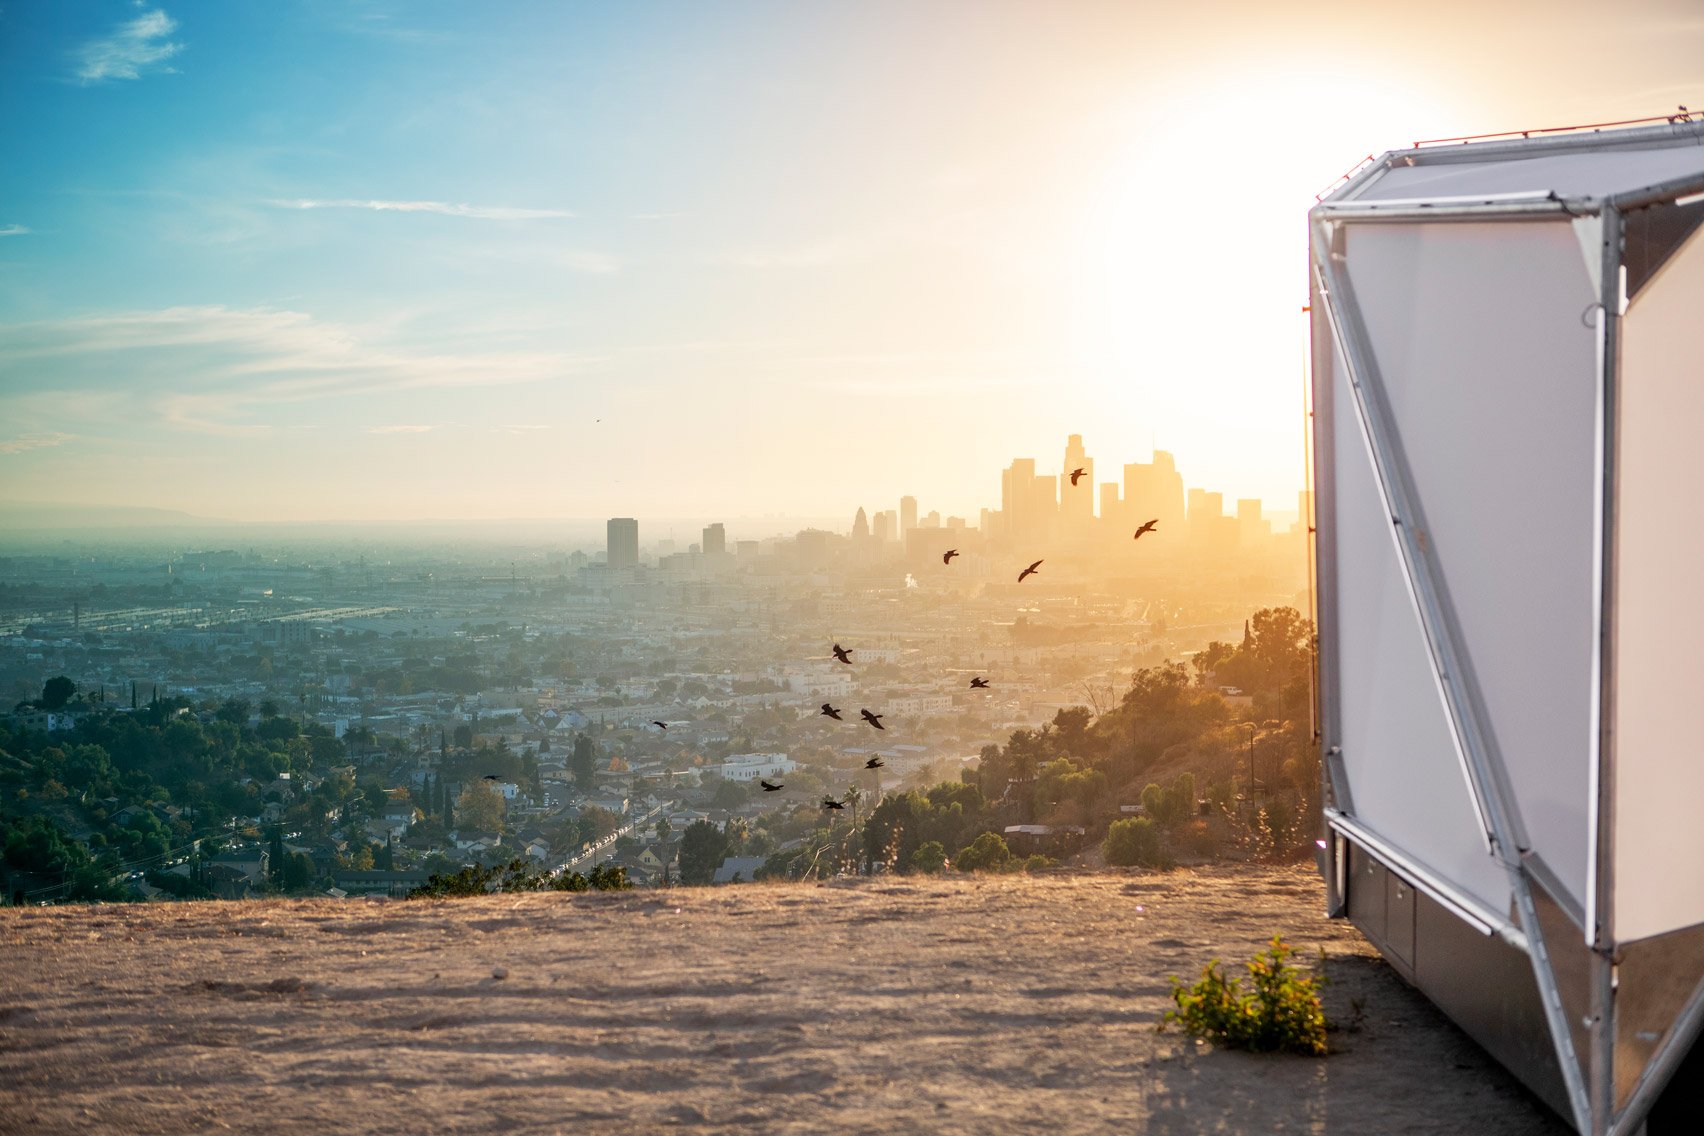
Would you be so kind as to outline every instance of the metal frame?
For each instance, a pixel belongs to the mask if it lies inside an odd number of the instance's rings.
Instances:
[[[1380,372],[1372,355],[1351,283],[1337,267],[1342,224],[1329,209],[1319,208],[1313,222],[1314,269],[1335,340],[1346,366],[1356,417],[1386,514],[1413,610],[1432,659],[1432,668],[1489,852],[1504,866],[1560,1067],[1573,1121],[1582,1133],[1591,1130],[1592,1104],[1532,895],[1530,876],[1522,869],[1520,851],[1530,847],[1505,774],[1486,727],[1483,699],[1468,665],[1441,578],[1418,537],[1428,526],[1393,428]],[[1561,209],[1557,202],[1525,200],[1485,207],[1508,219],[1549,219]],[[1422,213],[1427,220],[1481,218],[1483,213]]]
[[[1363,846],[1470,927],[1503,938],[1529,955],[1575,1128],[1593,1136],[1634,1136],[1704,1029],[1704,974],[1641,1072],[1623,1108],[1616,1110],[1615,1063],[1617,942],[1614,921],[1616,529],[1621,321],[1627,303],[1622,275],[1625,211],[1704,192],[1704,173],[1615,193],[1565,198],[1544,192],[1367,201],[1359,198],[1393,168],[1594,152],[1704,145],[1704,123],[1672,123],[1644,128],[1394,151],[1356,171],[1309,214],[1315,363],[1327,351],[1335,357],[1312,373],[1321,765],[1330,848],[1327,886],[1332,915],[1345,909],[1340,852],[1347,840]],[[1602,242],[1597,261],[1597,379],[1594,527],[1594,705],[1589,761],[1588,874],[1583,910],[1528,842],[1515,796],[1487,725],[1487,710],[1468,661],[1440,567],[1420,539],[1425,520],[1342,254],[1343,234],[1350,225],[1452,221],[1558,221],[1593,217]],[[1335,479],[1337,468],[1333,419],[1340,411],[1354,414],[1414,614],[1427,648],[1459,763],[1489,852],[1508,872],[1516,924],[1372,830],[1356,816],[1342,758]],[[1588,1053],[1579,1054],[1534,902],[1533,886],[1541,887],[1580,929],[1581,942],[1555,947],[1589,951]],[[1337,361],[1346,369],[1347,409],[1335,405]]]

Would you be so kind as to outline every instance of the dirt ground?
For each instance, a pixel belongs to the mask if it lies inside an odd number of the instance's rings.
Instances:
[[[1349,924],[1324,920],[1318,877],[1302,867],[1073,876],[871,880],[442,901],[302,900],[0,910],[0,1133],[639,1133],[664,1130],[783,1133],[1327,1133],[1554,1134],[1568,1129],[1392,972]],[[1172,975],[1193,978],[1209,959],[1246,960],[1276,931],[1312,955],[1325,948],[1334,1055],[1317,1059],[1222,1052],[1156,1028]]]

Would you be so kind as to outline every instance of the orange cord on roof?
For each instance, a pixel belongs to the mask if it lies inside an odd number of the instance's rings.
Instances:
[[[1412,144],[1414,148],[1425,146],[1452,143],[1464,143],[1491,139],[1516,137],[1527,138],[1537,135],[1599,130],[1606,128],[1666,122],[1672,124],[1704,119],[1704,111],[1694,113],[1682,104],[1675,113],[1636,119],[1572,126],[1513,131],[1417,141]]]

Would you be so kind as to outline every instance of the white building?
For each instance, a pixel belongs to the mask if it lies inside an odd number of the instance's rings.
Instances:
[[[721,766],[721,775],[725,780],[747,782],[762,778],[785,775],[793,771],[798,766],[784,754],[752,754],[731,755]]]

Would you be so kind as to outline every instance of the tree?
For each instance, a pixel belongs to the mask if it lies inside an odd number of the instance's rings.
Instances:
[[[1123,866],[1170,867],[1170,861],[1163,849],[1159,827],[1149,817],[1123,819],[1113,822],[1101,847],[1102,854],[1108,865]]]
[[[983,832],[967,847],[960,851],[954,862],[961,871],[1010,871],[1013,867],[1013,857],[1001,834],[990,832]]]
[[[476,780],[466,784],[457,800],[457,813],[464,828],[481,832],[496,832],[501,830],[506,804],[501,793],[484,780]]]
[[[727,838],[722,829],[707,821],[699,820],[689,825],[684,832],[679,852],[680,876],[682,882],[691,885],[710,884],[716,869],[726,856]]]
[[[729,780],[722,780],[717,786],[711,802],[713,808],[723,810],[734,810],[746,803],[750,796],[751,784]]]
[[[577,788],[582,792],[589,792],[595,785],[595,745],[589,736],[582,733],[575,737],[569,768]]]
[[[40,708],[47,710],[58,710],[68,703],[77,691],[77,684],[68,677],[62,675],[49,678],[44,684],[39,702]]]
[[[912,853],[909,863],[910,871],[934,874],[944,871],[947,861],[945,849],[940,841],[928,841],[921,845]]]

